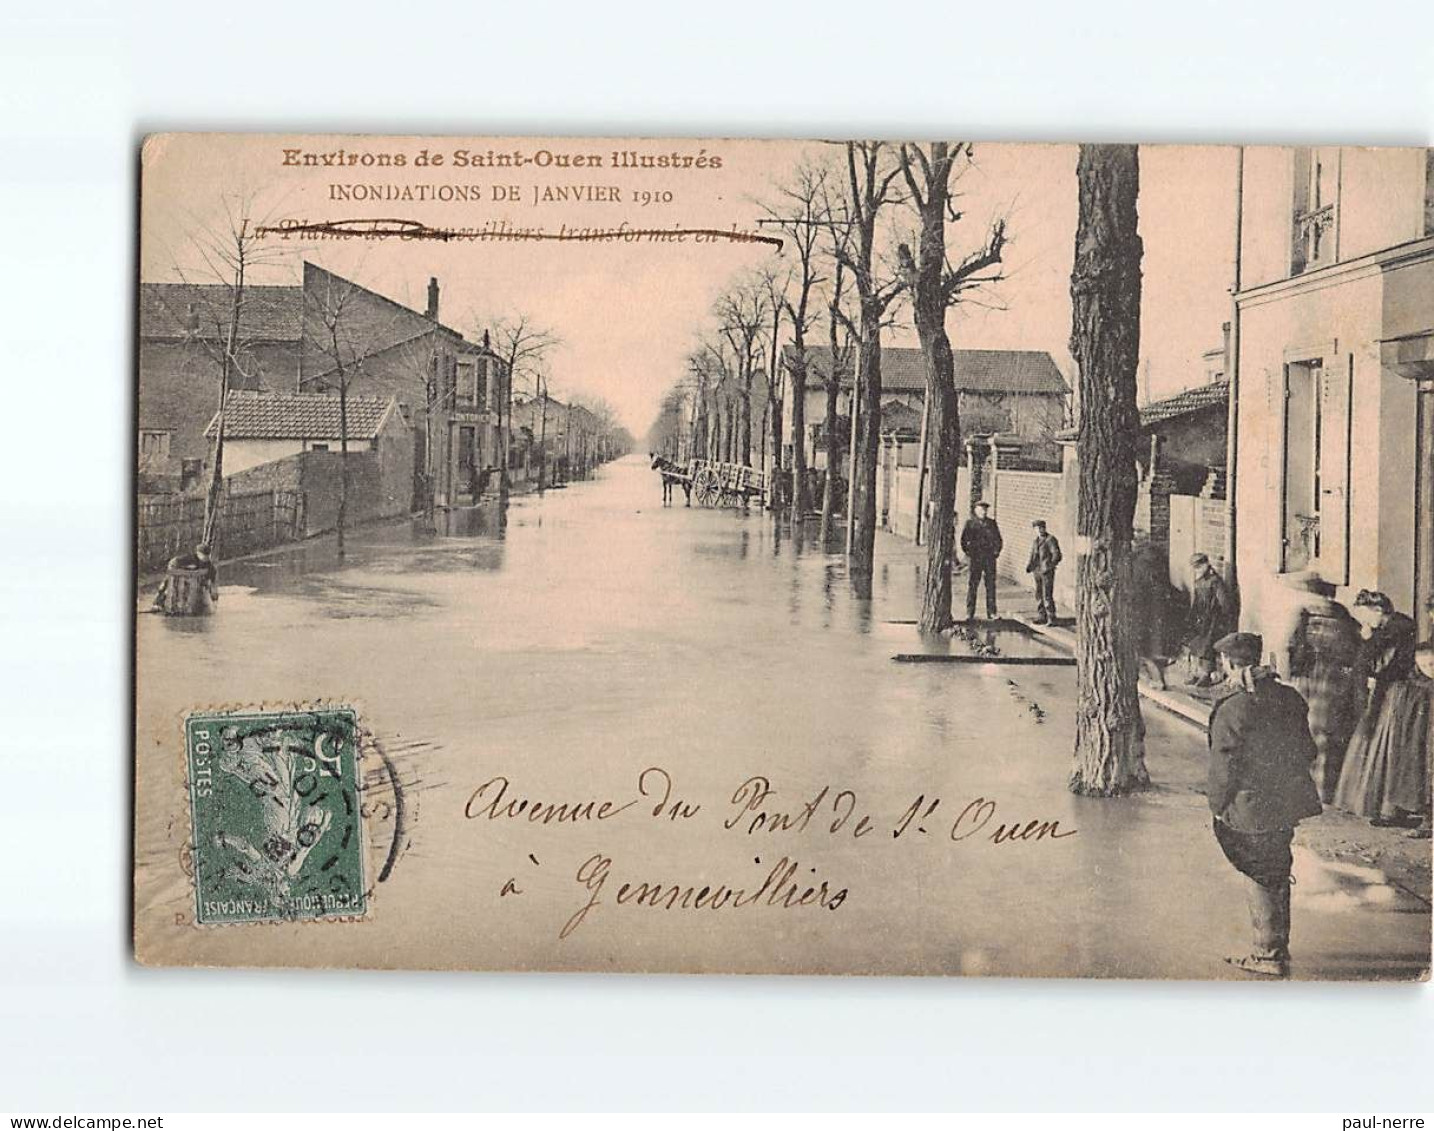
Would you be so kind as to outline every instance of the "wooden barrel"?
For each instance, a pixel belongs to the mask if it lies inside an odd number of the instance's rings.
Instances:
[[[169,568],[166,575],[167,581],[164,606],[165,615],[178,616],[206,615],[212,610],[205,582],[205,571],[185,568]]]

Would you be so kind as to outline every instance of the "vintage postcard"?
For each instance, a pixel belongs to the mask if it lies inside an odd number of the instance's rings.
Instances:
[[[914,141],[167,135],[143,142],[136,359],[134,946],[139,962],[166,965],[1405,981],[1429,977],[1431,766],[1434,731],[1434,150],[1343,146],[1193,147]]]

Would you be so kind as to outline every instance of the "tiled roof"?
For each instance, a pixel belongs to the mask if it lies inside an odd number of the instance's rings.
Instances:
[[[919,431],[921,424],[921,413],[903,403],[894,402],[881,405],[880,430],[882,434],[904,431],[914,432]]]
[[[140,286],[140,333],[144,338],[183,338],[191,334],[206,339],[221,339],[227,332],[232,294],[231,287],[215,284],[145,283]],[[245,286],[240,315],[240,337],[248,341],[301,341],[304,307],[302,286]]]
[[[1143,406],[1140,410],[1141,426],[1148,427],[1166,420],[1227,403],[1229,387],[1228,382],[1222,380],[1184,390],[1178,394]]]
[[[1228,380],[1221,380],[1189,388],[1171,396],[1140,407],[1140,422],[1142,429],[1148,429],[1166,421],[1227,404],[1229,389]],[[1067,428],[1056,435],[1058,440],[1075,440],[1078,435],[1078,428]]]
[[[1066,395],[1069,388],[1048,352],[1032,350],[954,349],[956,389],[966,392],[1048,394]],[[926,378],[922,352],[917,348],[883,347],[881,354],[882,385],[884,390],[896,392],[924,390]],[[808,347],[808,369],[822,376],[830,371],[832,355],[829,347]],[[848,365],[840,374],[841,385],[848,386],[851,381]],[[792,346],[785,349],[788,359],[795,357]]]
[[[340,440],[340,397],[331,394],[230,391],[225,416],[225,439],[285,439]],[[348,440],[367,441],[376,437],[390,408],[396,409],[394,398],[348,395],[346,408]],[[217,415],[206,429],[205,435],[212,437],[216,429]]]

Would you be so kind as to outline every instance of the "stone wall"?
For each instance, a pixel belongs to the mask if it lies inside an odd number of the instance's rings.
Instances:
[[[298,491],[302,497],[302,535],[307,537],[336,528],[343,456],[337,451],[311,451],[263,464],[226,478],[226,489],[232,494],[247,494],[263,491]],[[404,443],[401,435],[380,444],[378,449],[351,451],[348,456],[349,487],[347,517],[348,525],[409,513],[411,486],[411,443]]]

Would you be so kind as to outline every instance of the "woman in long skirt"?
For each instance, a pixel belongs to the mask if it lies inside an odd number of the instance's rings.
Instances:
[[[1351,741],[1334,797],[1335,806],[1369,818],[1377,825],[1402,825],[1416,823],[1418,809],[1406,808],[1412,796],[1419,792],[1427,771],[1425,744],[1427,740],[1429,697],[1414,681],[1415,626],[1412,619],[1396,612],[1389,598],[1381,592],[1361,590],[1355,601],[1354,615],[1367,628],[1359,665],[1370,686],[1368,702]]]
[[[1352,736],[1361,713],[1364,698],[1358,693],[1363,676],[1354,668],[1360,655],[1359,625],[1343,606],[1320,593],[1315,576],[1293,578],[1291,582],[1300,593],[1301,604],[1288,647],[1288,682],[1307,700],[1309,725],[1318,753],[1313,770],[1322,801],[1332,803]]]

